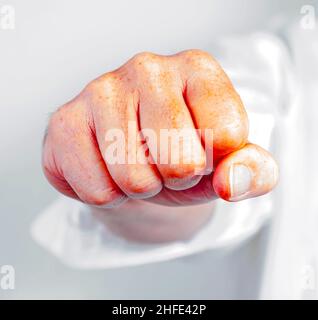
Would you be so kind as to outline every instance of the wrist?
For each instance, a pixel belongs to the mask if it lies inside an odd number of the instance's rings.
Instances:
[[[92,214],[112,232],[117,235],[128,240],[132,241],[153,243],[174,241],[181,240],[185,240],[191,238],[210,218],[213,212],[214,202],[207,203],[193,206],[175,207],[170,207],[139,200],[130,200],[117,208],[107,209],[91,207]]]

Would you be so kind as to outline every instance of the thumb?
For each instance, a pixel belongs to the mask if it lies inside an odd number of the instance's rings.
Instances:
[[[227,201],[237,201],[262,195],[272,190],[278,182],[278,167],[275,161],[269,152],[256,145],[250,143],[247,144],[241,149],[231,153],[224,158],[222,160],[217,166],[213,178],[213,188],[217,195]]]

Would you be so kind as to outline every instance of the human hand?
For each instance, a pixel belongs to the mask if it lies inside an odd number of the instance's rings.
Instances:
[[[105,74],[90,83],[79,95],[56,111],[50,120],[43,148],[43,166],[46,177],[57,190],[66,195],[80,200],[88,204],[102,206],[108,208],[116,207],[128,199],[141,199],[169,206],[185,206],[207,202],[219,197],[229,201],[236,201],[261,195],[270,191],[276,185],[278,174],[277,165],[269,153],[260,147],[248,142],[248,119],[241,100],[221,67],[209,54],[198,50],[189,50],[170,56],[161,56],[150,53],[142,53],[135,56],[117,70]],[[110,163],[107,151],[112,143],[105,138],[110,130],[119,129],[127,142],[129,136],[128,122],[136,123],[137,149],[145,145],[140,129],[150,129],[159,137],[162,129],[212,129],[214,139],[207,139],[204,135],[200,137],[191,131],[183,140],[184,147],[179,158],[195,151],[195,160],[177,164],[160,162],[162,150],[152,142],[146,142],[150,155],[145,152],[141,157],[143,163]],[[214,172],[207,170],[207,154],[213,150],[214,159]],[[123,146],[123,154],[128,155],[130,146],[126,142]],[[192,144],[190,148],[186,147],[190,140]],[[168,150],[169,155],[174,150]]]

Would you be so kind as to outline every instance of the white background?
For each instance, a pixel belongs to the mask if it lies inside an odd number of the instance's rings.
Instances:
[[[84,271],[72,270],[60,264],[57,260],[34,243],[29,234],[29,226],[37,214],[56,197],[56,193],[49,185],[43,176],[40,164],[42,136],[50,113],[78,93],[88,81],[107,71],[119,66],[134,54],[141,51],[152,51],[157,53],[168,54],[191,48],[209,49],[211,42],[222,35],[245,33],[259,29],[269,29],[274,18],[283,15],[289,19],[299,19],[301,6],[312,1],[185,1],[178,0],[100,1],[58,0],[52,1],[30,0],[26,1],[0,0],[0,7],[6,4],[13,5],[16,11],[16,30],[0,30],[0,180],[0,265],[12,264],[16,271],[16,288],[13,292],[0,290],[0,297],[9,298],[207,298],[257,298],[267,235],[264,231],[253,240],[227,252],[210,252],[179,260],[145,266],[104,271]]]

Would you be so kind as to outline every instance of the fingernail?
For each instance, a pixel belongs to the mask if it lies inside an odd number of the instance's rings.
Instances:
[[[240,164],[232,164],[230,168],[229,181],[230,179],[230,189],[231,195],[230,200],[233,201],[244,199],[244,198],[250,189],[251,182],[252,178],[251,173],[248,167],[244,165]]]

